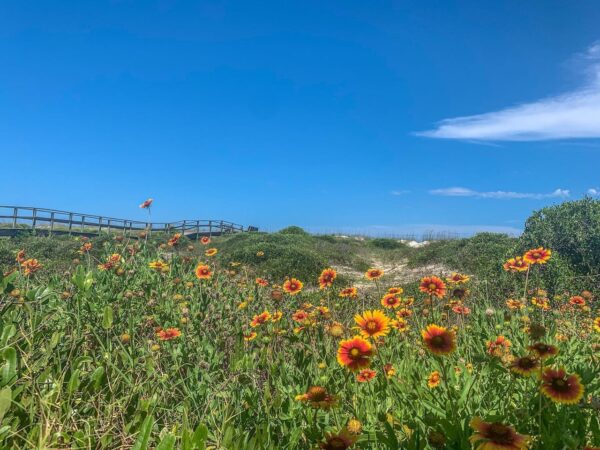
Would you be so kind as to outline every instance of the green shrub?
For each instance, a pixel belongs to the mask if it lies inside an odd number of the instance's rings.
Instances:
[[[377,248],[386,249],[397,249],[405,247],[403,244],[394,239],[386,238],[375,238],[368,241],[369,245]]]
[[[279,234],[292,235],[303,235],[307,236],[310,234],[300,227],[296,226],[289,226],[278,231]]]

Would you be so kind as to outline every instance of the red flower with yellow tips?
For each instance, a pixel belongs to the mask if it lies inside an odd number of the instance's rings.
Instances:
[[[343,298],[353,298],[357,297],[357,288],[355,287],[347,287],[349,288],[345,288],[340,291],[339,296]]]
[[[319,283],[320,289],[324,289],[333,285],[333,283],[337,276],[337,272],[333,269],[332,268],[328,268],[323,270],[319,278]]]
[[[430,324],[421,334],[426,348],[432,353],[436,355],[447,355],[456,350],[456,340],[455,333],[435,324]]]
[[[355,371],[368,367],[370,364],[370,358],[374,355],[374,350],[371,344],[366,340],[359,336],[354,336],[353,338],[342,340],[339,345],[337,353],[337,360],[339,364],[346,367],[350,370]]]
[[[212,276],[212,272],[209,266],[205,264],[200,264],[195,268],[194,272],[197,279],[210,279]]]
[[[369,268],[365,274],[365,277],[369,280],[375,280],[379,279],[384,275],[384,271],[380,269],[373,268]]]
[[[264,312],[254,316],[250,324],[250,326],[254,328],[259,326],[267,322],[271,319],[271,315],[268,311],[264,311]]]
[[[508,259],[503,265],[504,271],[517,272],[523,272],[529,270],[529,263],[525,261],[522,257],[518,256],[513,258]]]
[[[542,393],[556,403],[567,404],[573,404],[578,403],[583,396],[584,392],[584,387],[578,374],[567,374],[564,368],[555,369],[551,368],[544,369],[541,377],[542,381],[541,389]]]
[[[528,263],[533,265],[534,264],[546,264],[551,257],[551,250],[542,247],[537,248],[529,250],[523,255],[523,260]]]
[[[382,299],[381,300],[381,304],[384,308],[393,309],[400,307],[402,303],[400,297],[399,297],[395,294],[387,293],[389,294],[384,295]]]
[[[421,279],[419,287],[420,291],[429,295],[434,296],[440,298],[444,297],[446,293],[446,286],[444,282],[438,277],[434,276],[429,276]]]
[[[470,425],[476,432],[468,439],[473,445],[475,450],[527,450],[529,447],[530,436],[519,434],[512,426],[497,422],[485,422],[479,417],[475,417],[471,420]]]
[[[374,310],[372,311],[366,311],[361,315],[357,314],[354,319],[358,326],[361,335],[366,338],[374,338],[387,335],[390,330],[390,319],[380,310]]]
[[[287,279],[283,284],[283,288],[288,294],[293,295],[300,293],[303,287],[303,283],[295,278],[290,278],[292,279]]]

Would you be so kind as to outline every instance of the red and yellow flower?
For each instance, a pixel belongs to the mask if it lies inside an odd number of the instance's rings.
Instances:
[[[381,278],[384,274],[384,271],[380,269],[374,268],[369,268],[365,274],[365,277],[369,280],[377,280]]]
[[[390,330],[390,319],[380,310],[373,310],[371,311],[365,311],[362,315],[356,314],[354,319],[358,326],[361,335],[366,338],[375,338],[387,335]]]
[[[512,426],[503,424],[499,422],[485,422],[479,417],[474,417],[469,424],[476,431],[469,439],[473,445],[475,450],[526,450],[529,448],[530,436],[519,434]]]
[[[366,368],[368,369],[362,369],[356,376],[357,381],[362,383],[371,381],[376,375],[376,371]]]
[[[150,199],[145,200],[139,207],[143,209],[151,208],[150,207],[153,202],[153,200],[152,198],[148,198]]]
[[[287,279],[283,284],[283,288],[288,294],[292,295],[296,295],[301,292],[301,291],[303,287],[303,283],[297,279],[295,278],[290,278],[292,279]]]
[[[271,314],[267,311],[266,310],[261,313],[257,315],[254,315],[252,320],[250,324],[251,327],[255,328],[267,322],[271,319]]]
[[[251,341],[255,339],[257,337],[257,333],[254,331],[250,331],[252,332],[244,333],[243,336],[244,341]]]
[[[306,402],[310,407],[317,409],[328,409],[334,407],[337,403],[337,396],[334,395],[328,392],[326,388],[321,386],[311,386],[306,393],[298,395],[294,398],[298,401]]]
[[[340,342],[337,353],[337,360],[339,364],[346,367],[350,370],[355,371],[366,368],[370,365],[371,358],[374,354],[374,350],[371,344],[366,340],[359,336],[355,336],[351,338]]]
[[[177,233],[168,240],[167,244],[172,247],[177,245],[182,236],[182,234],[181,233]]]
[[[324,438],[324,441],[319,444],[319,447],[323,450],[345,450],[351,447],[355,444],[358,439],[357,435],[351,433],[347,428],[343,428],[340,432],[336,433],[327,433]]]
[[[419,287],[420,291],[429,295],[434,296],[440,298],[444,297],[446,293],[446,286],[444,282],[438,277],[434,276],[429,276],[421,279]]]
[[[337,276],[337,272],[333,269],[331,268],[327,268],[322,271],[322,272],[319,278],[319,283],[320,289],[324,289],[333,285],[333,283]]]
[[[401,295],[404,291],[402,287],[391,287],[388,289],[388,293],[391,294]]]
[[[576,295],[578,296],[572,296],[569,300],[569,304],[574,305],[572,306],[582,307],[586,305],[586,301],[582,296]]]
[[[541,377],[542,381],[541,389],[542,393],[556,403],[567,404],[573,404],[578,403],[583,396],[584,392],[584,387],[578,374],[567,374],[564,368],[547,368],[543,370]]]
[[[260,286],[265,287],[269,285],[269,281],[263,278],[258,277],[255,279],[255,283]]]
[[[493,341],[486,341],[487,349],[487,353],[492,356],[497,357],[501,357],[509,353],[511,345],[511,341],[507,339],[503,336],[499,336]]]
[[[339,296],[343,298],[353,298],[357,297],[357,288],[355,287],[347,287],[349,288],[345,288],[340,291]]]
[[[529,263],[524,260],[521,256],[519,256],[512,258],[508,259],[503,265],[504,271],[517,272],[523,272],[529,270]]]
[[[205,264],[200,264],[195,268],[194,272],[197,279],[210,279],[212,276],[212,272],[209,266]]]
[[[391,326],[398,331],[398,332],[403,333],[407,332],[410,328],[410,327],[407,321],[402,318],[397,318],[399,319],[394,320],[391,322]]]
[[[523,255],[523,260],[531,265],[536,264],[546,264],[551,257],[551,250],[541,247],[538,248],[529,250]]]
[[[402,308],[397,311],[396,312],[396,317],[399,319],[405,319],[411,317],[413,314],[412,310],[411,310],[407,308]]]
[[[217,254],[218,253],[218,249],[214,248],[210,248],[205,251],[205,256],[210,257],[211,257]]]
[[[508,299],[506,302],[507,307],[510,309],[516,310],[517,309],[523,309],[525,306],[523,302],[519,300],[512,299]]]
[[[538,358],[543,359],[549,358],[557,355],[559,351],[556,346],[550,345],[543,343],[539,342],[532,345],[528,346],[528,349],[535,354]]]
[[[148,267],[157,271],[161,273],[165,273],[169,271],[169,266],[170,265],[165,262],[160,260],[155,260],[157,261],[153,261],[148,264]]]
[[[596,317],[593,322],[593,326],[595,331],[599,333],[600,333],[600,317]]]
[[[40,270],[43,266],[39,263],[37,259],[33,258],[29,258],[31,259],[27,259],[21,263],[21,266],[23,270],[23,274],[27,276],[36,272]]]
[[[397,294],[393,294],[389,293],[385,294],[381,300],[381,304],[384,308],[393,309],[400,307],[402,302],[401,303],[401,299]]]
[[[447,355],[456,350],[456,337],[454,332],[440,326],[431,323],[421,334],[426,348],[432,353],[438,355]]]
[[[511,371],[524,376],[529,376],[539,371],[540,367],[540,363],[539,359],[529,356],[525,356],[514,359],[509,366]]]
[[[210,237],[206,236],[204,236],[199,239],[201,240],[199,240],[202,245],[208,245],[211,241]]]
[[[156,332],[157,338],[163,341],[165,341],[172,340],[180,336],[181,336],[181,331],[177,328],[169,328],[165,329],[159,328]]]
[[[439,371],[434,371],[428,376],[427,380],[427,384],[429,388],[434,388],[438,387],[441,382],[441,375]]]
[[[446,278],[447,282],[451,284],[458,284],[465,283],[470,280],[470,277],[464,274],[453,272],[450,277]]]

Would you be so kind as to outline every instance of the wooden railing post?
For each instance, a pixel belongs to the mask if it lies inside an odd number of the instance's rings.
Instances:
[[[34,229],[36,228],[37,216],[37,209],[33,208],[32,218],[33,218],[32,224],[32,228]]]
[[[99,217],[98,220],[98,235],[102,234],[101,233],[102,227],[102,219],[103,221],[102,217]]]
[[[111,226],[111,219],[108,219],[107,228],[108,233],[110,236]]]
[[[51,217],[50,232],[50,236],[52,236],[54,227],[54,223],[55,213],[53,212],[51,212]]]
[[[16,206],[13,210],[13,219],[12,228],[15,229],[17,224],[18,210],[18,209]]]
[[[85,216],[81,216],[81,230],[83,233],[84,228]]]

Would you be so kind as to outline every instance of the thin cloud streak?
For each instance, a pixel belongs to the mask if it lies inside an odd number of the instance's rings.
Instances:
[[[452,197],[469,197],[489,199],[537,199],[535,200],[551,198],[567,198],[571,195],[569,190],[559,188],[550,193],[527,193],[508,191],[493,191],[483,192],[461,187],[449,187],[451,188],[435,189],[428,191],[432,195]]]
[[[600,41],[590,47],[583,55],[577,58],[585,64],[588,80],[582,87],[570,92],[494,112],[442,120],[436,129],[416,133],[416,135],[433,138],[484,141],[533,141],[565,139],[581,139],[600,138]]]

